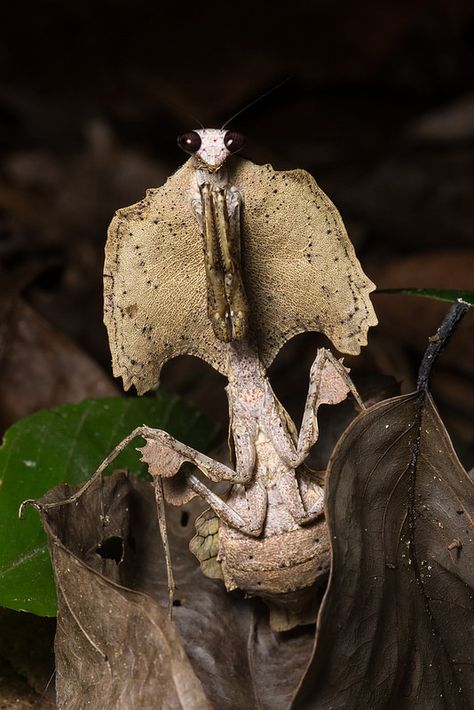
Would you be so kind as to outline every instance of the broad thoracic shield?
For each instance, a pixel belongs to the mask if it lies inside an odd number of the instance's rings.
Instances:
[[[348,237],[339,212],[309,174],[302,170],[280,172],[267,165],[260,166],[234,156],[226,162],[229,183],[237,187],[243,198],[241,222],[242,276],[249,303],[251,330],[256,341],[261,361],[268,367],[284,343],[298,332],[311,331],[323,332],[340,352],[358,355],[361,346],[366,344],[368,328],[378,323],[368,295],[375,286],[364,274]],[[161,367],[167,360],[180,354],[196,355],[225,375],[227,370],[227,345],[216,338],[207,314],[207,293],[202,240],[191,203],[196,190],[195,167],[191,157],[162,187],[148,190],[144,200],[117,212],[109,228],[105,266],[105,322],[108,329],[115,376],[122,376],[125,390],[134,384],[139,394],[158,385]]]

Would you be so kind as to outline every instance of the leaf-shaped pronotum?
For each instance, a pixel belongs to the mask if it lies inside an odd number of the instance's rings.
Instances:
[[[282,345],[295,334],[305,331],[317,331],[325,334],[342,353],[357,354],[367,341],[367,330],[377,322],[368,294],[375,288],[362,270],[337,209],[308,173],[302,170],[278,172],[269,165],[259,166],[233,155],[225,164],[227,184],[237,187],[242,197],[241,224],[242,276],[249,302],[250,320],[262,363],[267,369]],[[197,355],[226,376],[229,370],[227,345],[216,338],[207,313],[207,293],[201,234],[192,206],[193,195],[197,192],[197,165],[194,155],[161,187],[149,190],[141,202],[118,211],[109,228],[104,274],[105,312],[115,375],[123,378],[125,390],[134,384],[140,394],[158,385],[162,363],[178,354]]]

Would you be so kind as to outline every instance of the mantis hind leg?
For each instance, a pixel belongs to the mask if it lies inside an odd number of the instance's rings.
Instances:
[[[88,481],[75,493],[69,497],[61,501],[43,504],[41,507],[46,510],[58,507],[76,502],[93,484],[102,474],[105,470],[130,443],[137,437],[143,437],[151,431],[149,427],[145,426],[141,426],[136,428],[118,444],[114,448],[102,462]],[[37,507],[34,500],[25,500],[21,505],[19,513],[20,517],[22,516],[24,507],[29,504]]]

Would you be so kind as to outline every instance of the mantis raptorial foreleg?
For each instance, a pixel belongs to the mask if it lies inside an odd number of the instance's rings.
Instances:
[[[241,340],[247,335],[248,321],[248,305],[242,280],[241,257],[240,211],[241,199],[239,191],[233,187],[227,188],[217,188],[212,191],[213,210],[224,272],[224,281],[225,293],[229,311],[230,331],[231,340]]]
[[[199,195],[194,198],[193,207],[200,225],[203,239],[204,259],[207,279],[208,315],[217,339],[227,342],[244,338],[247,333],[248,319],[248,306],[241,275],[240,211],[241,197],[236,188],[221,187],[207,183],[199,184]]]
[[[230,340],[229,324],[224,279],[224,272],[220,257],[220,252],[215,218],[214,218],[211,186],[207,183],[200,186],[199,194],[201,199],[195,198],[194,207],[200,223],[203,237],[204,261],[207,285],[207,301],[208,315],[215,334],[218,339],[226,342]]]
[[[317,418],[318,409],[321,404],[337,404],[343,401],[349,393],[353,395],[358,405],[362,409],[366,408],[345,367],[329,350],[320,349],[310,370],[309,385],[297,446],[296,457],[291,463],[296,468],[303,463],[319,436],[319,430]]]

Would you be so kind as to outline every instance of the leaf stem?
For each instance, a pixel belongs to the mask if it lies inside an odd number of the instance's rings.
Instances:
[[[435,335],[431,337],[420,366],[418,374],[417,387],[417,391],[427,391],[432,369],[440,353],[448,343],[451,337],[455,331],[460,321],[471,307],[468,304],[460,300],[452,305]]]

